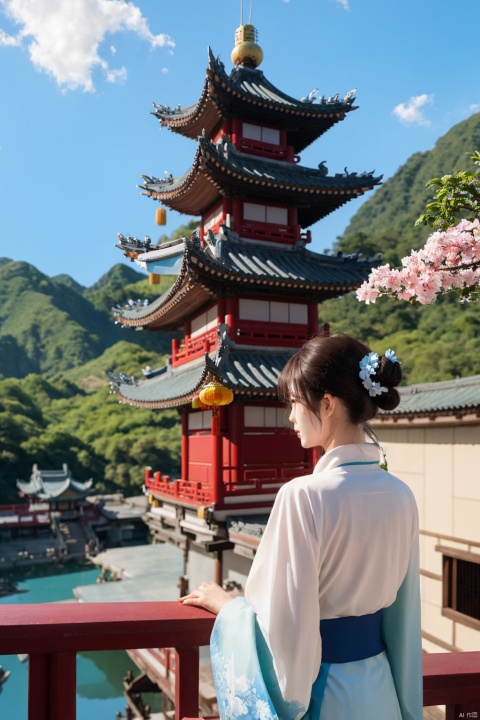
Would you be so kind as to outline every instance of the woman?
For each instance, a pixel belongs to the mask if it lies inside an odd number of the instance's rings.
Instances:
[[[378,445],[365,442],[366,425],[380,410],[393,410],[400,402],[396,388],[402,377],[400,363],[390,349],[381,358],[360,342],[346,335],[313,338],[290,359],[279,377],[279,395],[291,406],[290,419],[303,448],[321,447],[324,453],[311,475],[294,479],[280,489],[246,584],[245,597],[234,599],[215,583],[207,583],[180,600],[185,604],[200,605],[218,614],[211,642],[212,664],[222,720],[247,718],[293,720],[303,717],[313,720],[422,720],[422,685],[418,542],[418,513],[410,488],[381,468]]]

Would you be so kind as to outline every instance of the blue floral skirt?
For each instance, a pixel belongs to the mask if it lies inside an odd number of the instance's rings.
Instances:
[[[274,669],[271,653],[258,625],[256,615],[245,598],[239,598],[226,604],[218,616],[212,633],[210,646],[213,675],[216,689],[219,712],[221,720],[310,720],[402,720],[401,714],[389,663],[385,651],[367,659],[344,663],[322,663],[317,678],[313,684],[311,696],[308,706],[297,700],[285,701],[281,695]]]

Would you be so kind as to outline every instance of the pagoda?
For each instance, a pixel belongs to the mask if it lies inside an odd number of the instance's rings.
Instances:
[[[73,511],[78,511],[86,497],[92,493],[93,479],[86,481],[78,481],[73,478],[72,473],[67,464],[63,464],[62,470],[42,470],[34,463],[29,481],[17,480],[16,484],[22,497],[26,497],[38,502],[48,504],[50,510]]]
[[[254,550],[229,536],[229,523],[254,522],[269,513],[278,489],[291,478],[310,472],[316,460],[315,451],[303,449],[289,427],[286,413],[277,396],[277,378],[291,354],[319,331],[318,303],[355,290],[369,274],[373,262],[354,256],[328,256],[309,251],[310,225],[379,184],[381,179],[370,173],[344,172],[330,175],[324,160],[315,169],[301,165],[299,153],[354,109],[354,92],[316,100],[315,91],[300,101],[284,93],[268,81],[259,67],[263,55],[253,25],[242,25],[236,32],[230,75],[209,49],[205,83],[198,103],[184,109],[154,104],[154,113],[161,126],[196,141],[197,149],[191,168],[179,178],[143,176],[142,193],[179,212],[201,218],[198,230],[191,235],[159,246],[121,235],[117,246],[155,279],[160,275],[176,275],[172,287],[154,302],[115,309],[116,320],[124,326],[155,331],[183,330],[183,341],[173,340],[171,356],[163,369],[144,371],[145,379],[117,378],[111,383],[121,402],[154,409],[178,408],[182,427],[181,477],[174,479],[147,468],[144,488],[149,498],[149,525],[155,540],[172,542],[184,549],[191,588],[207,578],[221,583],[230,578],[242,585]],[[199,407],[199,392],[211,380],[234,392],[234,402],[216,410]]]

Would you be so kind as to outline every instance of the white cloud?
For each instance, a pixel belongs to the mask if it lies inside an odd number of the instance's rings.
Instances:
[[[349,1],[350,0],[337,0],[338,3],[346,10],[350,10]]]
[[[0,46],[17,46],[21,44],[20,38],[12,36],[8,34],[4,31],[0,29]]]
[[[161,73],[163,74],[167,74],[169,70],[168,69],[167,67],[162,67],[161,69]]]
[[[133,32],[149,44],[151,48],[164,47],[171,49],[176,45],[167,34],[153,34],[141,12],[133,3],[125,0],[43,0],[0,0],[0,4],[11,19],[20,26],[19,36],[29,51],[30,58],[36,69],[47,73],[52,76],[60,87],[67,90],[81,87],[85,91],[94,91],[92,75],[97,66],[103,71],[108,82],[124,82],[127,74],[126,68],[111,68],[107,62],[99,53],[99,46],[107,35],[122,31]],[[11,44],[2,39],[7,35],[0,30],[0,45]]]
[[[474,113],[479,111],[480,109],[480,103],[473,103],[469,105],[469,110]]]
[[[412,124],[426,126],[430,126],[431,122],[425,117],[422,109],[427,105],[433,104],[434,99],[434,95],[421,94],[421,95],[411,97],[406,103],[400,103],[393,109],[393,113],[399,120],[405,124]]]

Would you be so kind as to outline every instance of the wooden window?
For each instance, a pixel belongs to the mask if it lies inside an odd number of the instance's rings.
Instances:
[[[454,620],[480,630],[480,555],[454,548],[438,546],[435,549],[441,552],[443,557],[443,591],[442,614]]]
[[[290,323],[297,324],[308,324],[308,308],[306,304],[289,303],[289,317]]]
[[[280,145],[280,132],[278,129],[260,126],[249,123],[243,123],[243,137],[245,138],[277,145]]]
[[[244,411],[244,424],[245,428],[253,427],[278,428],[293,427],[288,420],[288,411],[284,408],[279,408],[259,406],[245,406]]]
[[[266,222],[271,224],[286,225],[288,224],[288,212],[287,208],[272,206],[266,206]]]
[[[249,320],[261,322],[274,322],[288,324],[293,324],[308,325],[308,307],[306,304],[290,303],[286,303],[274,301],[265,301],[246,298],[240,298],[239,303],[239,320]]]
[[[212,411],[199,411],[188,414],[188,431],[211,430],[212,415]]]
[[[279,225],[288,225],[288,212],[287,208],[271,206],[267,206],[255,203],[244,202],[244,206],[243,214],[244,220],[274,224]]]
[[[289,323],[289,303],[272,301],[268,304],[270,304],[270,321],[272,322]]]
[[[217,325],[218,307],[215,305],[207,311],[192,319],[191,324],[191,337],[194,338],[216,327]]]

